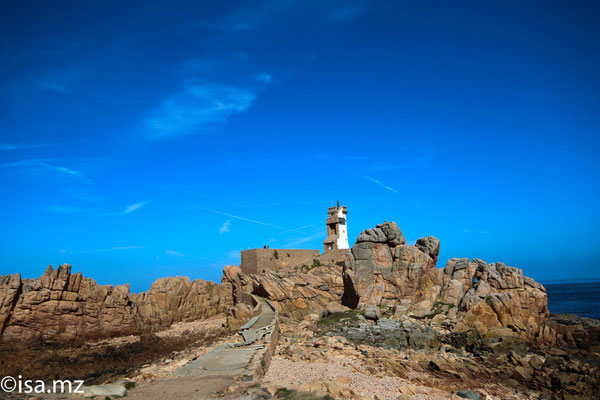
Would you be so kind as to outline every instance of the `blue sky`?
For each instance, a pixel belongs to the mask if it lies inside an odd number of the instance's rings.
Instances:
[[[1,63],[0,98],[0,221],[0,274],[20,273],[29,278],[40,276],[48,264],[67,263],[103,284],[131,283],[133,291],[146,290],[155,278],[177,275],[220,281],[222,267],[239,261],[239,250],[256,247],[322,248],[326,208],[337,199],[347,206],[351,243],[362,230],[387,220],[396,221],[410,242],[430,234],[442,239],[439,267],[452,257],[477,257],[516,266],[538,280],[600,278],[597,262],[600,256],[600,112],[600,10],[597,2],[423,2],[266,0],[254,2],[59,2],[23,1],[4,4],[0,26]]]

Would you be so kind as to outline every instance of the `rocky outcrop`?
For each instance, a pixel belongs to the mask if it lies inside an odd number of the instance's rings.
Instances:
[[[322,265],[318,263],[304,269],[296,270],[268,271],[258,274],[244,274],[238,267],[227,267],[224,272],[222,284],[232,288],[233,296],[237,304],[250,293],[267,298],[272,301],[283,317],[300,319],[306,315],[315,313],[322,314],[332,307],[331,303],[340,304],[343,292],[342,267],[338,265]]]
[[[346,399],[370,399],[374,398],[407,399],[419,398],[452,399],[472,398],[491,399],[598,399],[600,372],[599,364],[600,354],[594,351],[543,346],[526,347],[518,334],[509,328],[493,328],[498,331],[504,331],[503,341],[495,341],[490,333],[482,335],[475,331],[448,333],[428,324],[427,319],[415,319],[405,315],[399,320],[384,316],[375,321],[368,320],[363,315],[366,310],[353,310],[320,318],[310,315],[299,323],[282,327],[282,343],[266,378],[280,385],[306,384],[303,390],[320,391]],[[315,374],[311,371],[322,367],[318,380],[328,384],[315,385]],[[576,319],[560,317],[574,325],[580,325]],[[378,383],[374,378],[384,376],[386,380],[385,384]],[[349,389],[356,390],[362,386],[363,390],[358,397]],[[371,394],[376,390],[386,390],[376,397]],[[588,320],[588,327],[593,328],[594,323]],[[343,378],[336,378],[334,373],[339,373]],[[385,314],[392,316],[387,308]]]
[[[362,233],[349,254],[343,273],[345,289],[343,300],[344,304],[354,308],[360,305],[374,305],[395,306],[402,302],[409,304],[415,304],[421,301],[434,298],[439,292],[441,280],[441,276],[435,267],[435,263],[429,254],[425,253],[415,246],[407,245],[402,233],[394,222],[386,222],[373,229],[367,229]]]
[[[39,279],[21,279],[19,274],[0,277],[0,342],[24,345],[36,342],[51,343],[72,343],[83,340],[156,331],[169,326],[174,322],[204,318],[224,312],[232,303],[230,295],[215,283],[178,277],[161,279],[155,282],[148,292],[130,295],[128,285],[98,285],[94,280],[84,277],[80,272],[72,274],[70,265],[65,264],[55,269],[50,266]]]
[[[596,352],[600,352],[600,320],[593,319],[570,314],[551,314],[548,323],[551,329],[555,331],[557,335],[557,344],[562,347],[566,347],[588,351]]]
[[[357,344],[363,344],[390,349],[402,349],[437,350],[440,348],[441,340],[438,333],[431,328],[405,322],[405,323],[385,318],[380,318],[376,323],[371,324],[364,322],[358,323],[357,326],[348,326],[336,331],[330,331],[331,335],[342,336]]]
[[[403,234],[394,222],[386,222],[373,229],[365,230],[352,248],[343,272],[345,290],[343,297],[344,304],[354,308],[362,308],[369,305],[375,305],[394,308],[397,314],[408,314],[420,318],[435,318],[454,331],[466,331],[472,328],[485,335],[496,328],[507,328],[528,341],[552,340],[553,333],[546,325],[548,314],[546,293],[544,287],[530,278],[524,276],[522,270],[499,263],[488,264],[478,259],[451,259],[443,270],[435,267],[441,243],[432,236],[419,239],[414,246],[406,245]]]
[[[544,287],[529,277],[524,277],[522,270],[507,266],[502,263],[494,263],[488,264],[481,260],[451,259],[444,270],[444,280],[439,302],[457,307],[459,320],[453,329],[457,331],[466,330],[472,327],[485,334],[492,328],[506,327],[530,339],[550,338],[551,333],[546,325],[548,315],[546,291]]]
[[[192,281],[186,277],[175,277],[173,278],[163,278],[156,280],[148,291],[138,294],[129,295],[131,300],[135,306],[140,330],[147,331],[154,331],[167,327],[176,322],[204,319],[227,311],[233,304],[230,294],[225,288],[213,282],[204,281],[199,279]]]

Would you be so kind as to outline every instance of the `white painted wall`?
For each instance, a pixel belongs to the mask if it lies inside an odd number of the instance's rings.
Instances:
[[[348,249],[349,247],[348,239],[347,224],[347,220],[346,223],[340,223],[339,226],[339,236],[337,241],[337,245],[338,249]],[[346,219],[346,215],[344,215],[343,210],[341,207],[338,211],[338,218],[342,218]]]

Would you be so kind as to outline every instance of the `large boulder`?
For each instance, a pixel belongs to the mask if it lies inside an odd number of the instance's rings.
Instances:
[[[440,240],[433,236],[429,236],[422,238],[418,239],[415,246],[420,250],[430,256],[436,265],[438,257],[440,250]]]
[[[368,229],[362,232],[357,239],[357,243],[363,242],[382,243],[387,243],[393,246],[407,243],[401,231],[395,222],[384,222],[383,224],[379,224],[373,229]]]
[[[375,306],[371,305],[365,307],[364,312],[364,316],[366,319],[373,320],[378,320],[380,317],[380,313],[379,309]]]
[[[521,269],[509,267],[502,263],[493,263],[489,264],[479,259],[470,260],[466,259],[450,259],[444,271],[444,282],[439,301],[459,307],[459,323],[455,326],[455,330],[476,329],[482,334],[495,327],[506,327],[530,340],[541,340],[544,335],[544,330],[548,316],[547,301],[547,295],[544,287],[530,278],[524,276]]]
[[[410,300],[414,303],[435,297],[439,291],[439,286],[441,274],[436,271],[435,264],[430,255],[424,252],[417,247],[407,245],[402,233],[394,222],[386,222],[373,229],[368,229],[360,234],[356,244],[351,248],[344,270],[344,281],[345,289],[343,301],[345,305],[356,308],[359,304],[393,306],[404,300]]]

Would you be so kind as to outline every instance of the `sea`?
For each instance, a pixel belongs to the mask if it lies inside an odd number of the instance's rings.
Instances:
[[[546,289],[548,298],[548,306],[550,313],[568,313],[600,320],[600,282],[571,282],[541,281]]]

